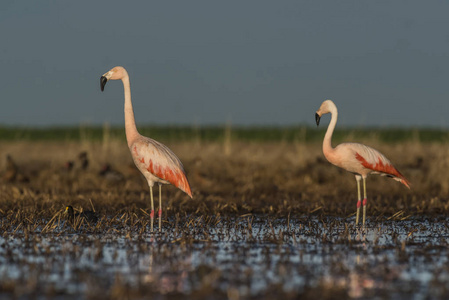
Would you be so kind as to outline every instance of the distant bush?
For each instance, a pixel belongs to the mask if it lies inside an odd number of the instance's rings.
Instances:
[[[232,127],[226,126],[209,126],[155,125],[138,127],[141,134],[162,141],[188,141],[192,140],[209,141],[221,141],[230,136],[235,140],[262,142],[276,141],[291,142],[320,142],[323,138],[326,128],[315,128],[304,126],[236,126]],[[125,129],[121,126],[95,126],[51,127],[5,127],[0,127],[0,140],[25,140],[29,141],[62,140],[78,141],[82,140],[95,141],[102,141],[106,135],[110,139],[125,139]],[[333,137],[334,142],[372,140],[388,143],[395,143],[407,141],[428,142],[449,142],[449,132],[443,129],[423,128],[418,129],[414,128],[364,128],[360,129],[350,128],[344,128],[335,130]]]

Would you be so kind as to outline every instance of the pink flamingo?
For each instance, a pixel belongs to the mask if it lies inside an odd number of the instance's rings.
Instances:
[[[150,188],[151,208],[151,231],[153,231],[154,210],[153,193],[152,188],[156,182],[159,186],[159,231],[161,231],[161,217],[162,213],[161,198],[161,184],[171,184],[183,191],[192,198],[192,192],[182,164],[178,157],[167,147],[161,143],[152,139],[140,135],[136,127],[132,105],[129,76],[126,70],[120,66],[116,66],[102,76],[100,80],[102,92],[108,80],[122,80],[124,91],[125,105],[124,103],[125,125],[126,135],[128,146],[135,164],[146,179]]]
[[[326,158],[329,162],[354,174],[357,182],[358,194],[356,225],[358,225],[360,210],[362,204],[360,186],[360,180],[363,179],[364,198],[363,201],[363,225],[365,225],[366,209],[367,200],[366,193],[366,185],[365,180],[369,174],[377,174],[390,177],[400,182],[410,189],[410,183],[392,164],[385,156],[378,151],[374,149],[364,145],[356,143],[343,143],[334,148],[332,147],[331,138],[337,122],[338,114],[337,108],[331,100],[327,100],[322,103],[315,116],[317,125],[318,126],[322,115],[330,113],[332,117],[323,141],[323,152]]]

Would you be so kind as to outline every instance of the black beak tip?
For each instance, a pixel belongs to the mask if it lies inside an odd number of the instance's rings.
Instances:
[[[321,117],[316,113],[315,116],[317,126],[319,126],[320,120]]]
[[[101,91],[104,91],[104,88],[108,80],[107,79],[105,76],[101,76],[100,81]]]

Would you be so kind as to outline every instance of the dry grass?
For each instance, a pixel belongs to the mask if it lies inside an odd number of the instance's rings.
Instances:
[[[286,215],[315,213],[327,215],[349,216],[355,210],[356,184],[352,175],[329,164],[324,158],[319,144],[284,143],[261,143],[233,142],[232,147],[226,143],[203,143],[197,141],[190,143],[179,143],[169,145],[184,163],[194,195],[193,201],[173,186],[163,186],[164,217],[168,217],[178,213],[217,214],[238,214],[253,213]],[[11,154],[19,167],[19,171],[30,178],[30,183],[12,182],[0,182],[1,214],[28,212],[31,219],[35,216],[49,218],[69,204],[78,208],[91,209],[90,200],[101,214],[112,214],[126,212],[142,215],[142,209],[147,211],[149,206],[149,192],[146,183],[134,167],[126,145],[123,141],[109,140],[103,143],[81,142],[9,142],[0,146],[0,154]],[[368,180],[369,215],[380,216],[391,216],[401,210],[404,215],[443,214],[448,212],[449,206],[446,200],[449,194],[449,148],[444,144],[430,144],[412,143],[392,145],[379,144],[373,141],[370,145],[386,154],[412,183],[412,191],[390,179],[372,175]],[[124,180],[113,182],[98,175],[99,170],[106,162],[125,175]],[[90,160],[89,168],[82,171],[76,161],[77,153],[87,150]],[[75,160],[74,169],[69,172],[63,168],[67,160]],[[5,160],[1,161],[0,169],[5,169]]]

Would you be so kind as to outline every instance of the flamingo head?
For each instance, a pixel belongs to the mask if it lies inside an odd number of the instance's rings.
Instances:
[[[322,116],[324,114],[336,112],[336,107],[332,100],[325,100],[321,105],[319,109],[316,112],[315,117],[317,126],[319,126],[320,120]]]
[[[101,91],[104,91],[104,87],[109,80],[119,80],[124,78],[128,76],[126,69],[120,66],[117,66],[113,68],[106,73],[101,76],[100,81]]]

